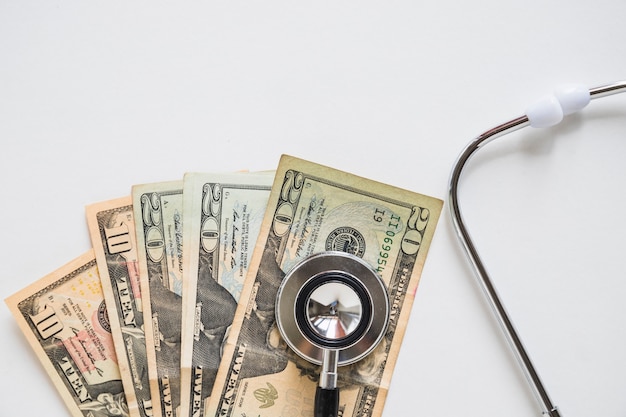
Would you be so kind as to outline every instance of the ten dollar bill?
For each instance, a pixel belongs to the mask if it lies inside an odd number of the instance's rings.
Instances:
[[[8,298],[6,302],[20,327],[63,399],[73,417],[83,417],[128,416],[128,410],[114,348],[112,335],[94,253],[90,251]]]
[[[144,322],[137,257],[137,249],[134,217],[131,196],[87,206],[86,212],[89,230],[100,273],[104,295],[108,308],[116,351],[130,415],[134,417],[152,417],[152,410],[144,327]]]

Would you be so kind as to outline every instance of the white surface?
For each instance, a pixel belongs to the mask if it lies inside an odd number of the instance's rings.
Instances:
[[[405,1],[305,2],[0,1],[0,168],[2,177],[0,291],[3,299],[86,251],[90,247],[84,216],[84,205],[128,194],[133,184],[181,178],[186,171],[220,171],[272,169],[283,152],[446,200],[448,173],[461,148],[475,135],[520,114],[527,105],[563,82],[579,82],[592,86],[626,78],[626,3],[621,0],[504,2],[493,0],[454,3]],[[462,203],[472,233],[553,398],[565,417],[622,416],[626,411],[626,349],[625,210],[626,95],[599,100],[549,131],[522,131],[507,140],[490,144],[470,165],[463,182]],[[451,229],[447,205],[431,248],[383,415],[538,417],[538,409],[482,297]],[[3,340],[1,416],[69,415],[5,306],[0,309]]]

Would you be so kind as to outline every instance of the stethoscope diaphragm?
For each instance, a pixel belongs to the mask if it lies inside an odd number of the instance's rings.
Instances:
[[[314,254],[299,262],[286,274],[277,293],[276,308],[276,322],[281,335],[289,347],[298,355],[311,363],[322,366],[316,400],[316,416],[336,415],[338,392],[336,387],[337,367],[354,363],[369,354],[383,338],[389,321],[389,301],[384,283],[374,269],[362,259],[349,253],[332,251]]]

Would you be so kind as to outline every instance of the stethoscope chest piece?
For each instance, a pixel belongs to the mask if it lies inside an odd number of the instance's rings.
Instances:
[[[385,286],[378,274],[362,259],[344,252],[323,252],[309,256],[292,268],[284,278],[278,291],[276,303],[276,322],[283,339],[296,354],[312,363],[322,366],[319,386],[316,395],[316,417],[327,417],[335,415],[338,400],[337,381],[337,367],[354,363],[370,353],[378,344],[385,334],[389,317],[389,301]]]

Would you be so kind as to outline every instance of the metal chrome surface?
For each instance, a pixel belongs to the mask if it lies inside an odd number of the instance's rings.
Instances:
[[[453,167],[449,183],[449,191],[450,211],[454,227],[458,238],[469,260],[475,271],[477,278],[514,354],[522,369],[542,409],[542,413],[551,417],[560,417],[559,411],[552,402],[510,318],[480,257],[463,220],[458,200],[458,193],[459,183],[463,169],[471,157],[481,147],[495,139],[530,125],[527,116],[521,116],[493,128],[483,133],[470,142],[461,153]],[[623,81],[590,89],[591,100],[619,93],[626,92],[626,81]]]
[[[307,307],[307,318],[312,329],[321,337],[335,340],[345,338],[354,332],[360,323],[363,316],[363,309],[360,299],[354,290],[349,286],[340,282],[334,281],[330,281],[319,286],[312,292],[308,300]]]
[[[338,351],[338,366],[348,365],[357,361],[372,351],[384,335],[387,328],[389,313],[389,302],[386,288],[376,272],[363,260],[353,255],[342,252],[322,252],[306,258],[289,271],[283,280],[277,294],[276,307],[276,320],[279,331],[286,342],[298,355],[311,362],[318,365],[322,364],[325,349],[334,349]],[[341,310],[343,323],[338,319],[330,318],[332,298],[336,298],[342,304],[340,309],[338,302],[335,308],[335,313]],[[298,314],[303,314],[309,324],[299,325]],[[324,323],[333,324],[334,329],[324,330]],[[304,307],[304,311],[297,311],[298,299]],[[362,303],[358,309],[355,305],[355,297]],[[308,293],[302,291],[308,287],[313,287]],[[324,304],[329,314],[324,317]],[[344,281],[354,283],[347,286]],[[365,294],[355,295],[364,290]],[[310,285],[318,281],[320,285]],[[324,287],[319,293],[315,291]]]

